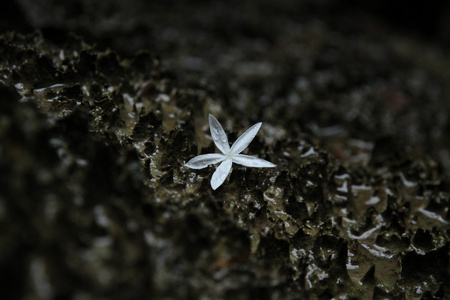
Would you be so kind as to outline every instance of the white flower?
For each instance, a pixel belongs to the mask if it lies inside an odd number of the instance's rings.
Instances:
[[[209,122],[211,135],[216,146],[222,153],[203,154],[195,157],[184,165],[193,169],[201,169],[206,167],[211,164],[221,163],[213,174],[211,181],[211,186],[213,190],[216,190],[225,180],[231,172],[233,162],[244,166],[261,168],[268,167],[273,167],[277,166],[270,162],[257,157],[240,154],[251,142],[254,138],[259,130],[262,124],[261,122],[254,125],[241,135],[230,148],[226,134],[223,128],[216,118],[213,115],[209,114]]]

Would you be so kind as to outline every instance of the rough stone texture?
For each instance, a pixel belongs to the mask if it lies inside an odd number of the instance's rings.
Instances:
[[[9,19],[0,38],[0,241],[1,299],[344,299],[444,299],[450,297],[449,233],[450,145],[446,136],[449,128],[450,60],[444,53],[449,47],[448,5],[440,7],[432,18],[442,21],[419,32],[396,27],[377,18],[378,5],[353,6],[337,1],[304,2],[288,1],[267,1],[232,2],[226,6],[220,2],[155,5],[136,0],[110,3],[102,1],[37,2],[22,0],[13,3],[12,12],[19,17]],[[234,168],[228,180],[215,192],[208,185],[214,167],[194,171],[183,166],[193,156],[214,151],[207,122],[208,112],[219,117],[232,143],[247,127],[261,120],[264,125],[248,151],[277,164],[275,169]],[[429,11],[424,6],[422,18],[427,21]]]

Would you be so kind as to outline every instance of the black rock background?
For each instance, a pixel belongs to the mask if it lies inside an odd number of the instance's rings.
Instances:
[[[450,5],[443,1],[414,2],[408,1],[207,1],[18,1],[2,2],[0,9],[0,290],[0,299],[332,299],[449,299],[449,196],[450,146],[448,141],[450,94]],[[265,124],[247,151],[278,164],[276,169],[233,168],[230,178],[215,192],[208,185],[214,167],[194,171],[182,166],[193,156],[214,151],[207,122],[208,113],[212,113],[221,121],[232,142],[249,126],[261,120]]]

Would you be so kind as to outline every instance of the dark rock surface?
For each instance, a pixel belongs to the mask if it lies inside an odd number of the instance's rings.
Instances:
[[[386,9],[387,2],[327,1],[232,1],[166,2],[152,5],[144,1],[18,1],[2,7],[0,46],[0,299],[333,299],[444,299],[450,297],[449,233],[450,145],[446,135],[449,128],[450,82],[450,6],[444,3],[408,8],[397,20],[395,16],[404,0]],[[215,192],[208,183],[215,167],[198,170],[184,168],[184,163],[199,153],[215,152],[207,122],[208,112],[220,119],[232,143],[249,126],[260,121],[265,123],[247,151],[277,164],[275,169],[234,168],[228,180]]]

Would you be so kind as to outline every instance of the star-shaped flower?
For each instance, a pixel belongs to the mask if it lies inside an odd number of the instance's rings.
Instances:
[[[206,167],[211,164],[221,163],[213,174],[211,180],[211,186],[213,190],[216,190],[225,180],[231,172],[233,162],[244,166],[261,168],[268,167],[273,167],[277,166],[270,162],[257,157],[240,154],[251,142],[254,138],[262,125],[262,121],[254,125],[241,135],[230,148],[227,136],[223,128],[216,118],[213,115],[209,114],[209,122],[211,135],[216,146],[223,153],[213,153],[200,155],[193,158],[184,165],[193,169],[201,169]]]

